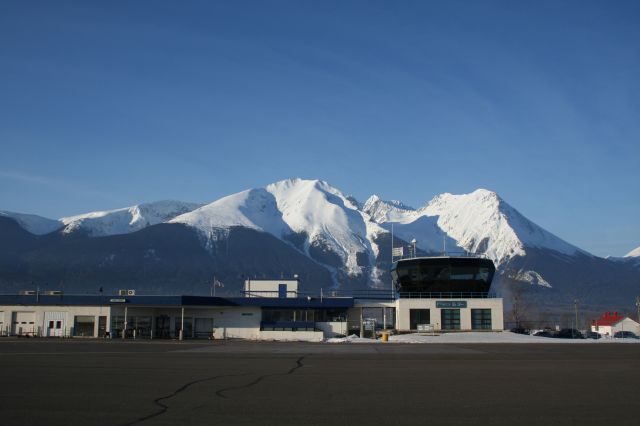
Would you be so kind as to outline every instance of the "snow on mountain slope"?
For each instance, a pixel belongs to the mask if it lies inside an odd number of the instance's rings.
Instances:
[[[365,218],[353,201],[325,182],[316,180],[289,179],[268,185],[264,188],[247,190],[221,199],[184,215],[175,218],[170,222],[183,223],[198,229],[209,238],[214,238],[217,233],[235,226],[242,226],[266,232],[286,241],[286,237],[295,234],[305,234],[304,250],[308,255],[310,247],[314,246],[324,250],[329,250],[339,256],[349,275],[357,275],[362,274],[362,265],[358,265],[358,253],[368,255],[377,249],[369,238],[375,230],[368,230]]]
[[[503,260],[519,255],[524,255],[526,247],[550,249],[564,254],[571,255],[584,252],[531,222],[512,207],[503,201],[496,193],[483,189],[478,189],[472,193],[464,195],[443,194],[434,198],[424,209],[425,214],[432,216],[438,216],[438,225],[468,251],[475,252],[483,252],[499,263]]]
[[[91,237],[125,234],[137,231],[151,225],[165,222],[177,216],[200,207],[201,204],[172,201],[157,201],[114,210],[93,212],[59,219],[65,226],[63,233],[72,233],[81,230],[86,231]]]
[[[366,201],[362,209],[366,213],[370,216],[373,221],[377,223],[392,222],[401,222],[407,217],[415,213],[415,209],[406,205],[399,201],[395,200],[387,201],[383,201],[379,196],[374,194]]]
[[[624,256],[626,258],[631,258],[635,257],[640,258],[640,247],[637,248],[631,251]]]
[[[415,238],[420,249],[431,253],[438,252],[442,252],[445,246],[448,251],[457,251],[462,249],[458,247],[456,241],[446,235],[446,233],[440,229],[437,223],[437,217],[430,217],[398,201],[383,201],[376,194],[368,199],[362,210],[369,215],[373,221],[379,223],[387,232],[391,231],[393,226],[394,236],[403,240],[409,242]]]
[[[59,221],[35,215],[11,212],[7,211],[0,211],[0,216],[8,217],[16,221],[22,228],[31,233],[37,235],[42,235],[47,234],[63,227],[63,224]]]
[[[635,267],[640,268],[640,247],[639,247],[627,253],[624,257],[618,257],[608,256],[607,259],[611,261],[618,262],[634,266]]]
[[[445,244],[448,251],[455,251],[455,245],[469,252],[485,254],[499,264],[515,256],[524,256],[528,247],[549,249],[565,254],[586,253],[555,236],[528,220],[494,193],[484,189],[479,189],[469,194],[455,195],[447,193],[436,196],[424,207],[417,210],[411,210],[383,202],[376,197],[369,200],[365,205],[365,210],[388,230],[392,222],[397,236],[407,241],[416,238],[418,247],[428,251],[441,251]]]
[[[233,227],[244,227],[279,235],[286,233],[291,230],[282,219],[282,214],[278,210],[275,197],[263,188],[247,190],[222,198],[192,211],[176,217],[170,220],[171,223],[182,223],[196,228],[208,237],[214,238],[220,230],[227,230]]]

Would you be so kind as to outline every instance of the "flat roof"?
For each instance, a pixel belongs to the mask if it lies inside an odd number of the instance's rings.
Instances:
[[[116,306],[120,305],[156,307],[209,306],[213,307],[230,306],[251,306],[269,308],[298,308],[302,309],[335,308],[343,308],[354,307],[354,297],[308,297],[286,298],[234,297],[222,297],[175,295],[146,295],[124,296],[113,295],[109,296],[100,295],[0,295],[0,306]]]

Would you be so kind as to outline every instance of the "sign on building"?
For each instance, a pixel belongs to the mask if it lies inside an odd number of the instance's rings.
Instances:
[[[467,308],[467,302],[465,301],[436,301],[436,308]]]

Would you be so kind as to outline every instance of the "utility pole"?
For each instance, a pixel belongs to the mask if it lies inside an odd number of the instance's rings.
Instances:
[[[574,328],[577,330],[578,324],[578,299],[574,299],[575,318]]]
[[[443,233],[443,257],[446,256],[446,234]]]

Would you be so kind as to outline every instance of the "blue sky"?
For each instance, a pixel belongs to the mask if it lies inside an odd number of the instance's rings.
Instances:
[[[320,178],[363,201],[372,193],[419,207],[440,192],[465,193],[481,187],[493,190],[530,219],[568,241],[598,255],[622,255],[640,244],[640,3],[634,1],[436,2],[317,1],[139,2],[2,2],[0,13],[0,209],[57,217],[163,199],[207,202],[238,191],[291,177]]]

